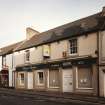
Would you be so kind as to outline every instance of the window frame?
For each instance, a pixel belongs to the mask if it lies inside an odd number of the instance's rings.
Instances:
[[[68,40],[69,46],[68,48],[70,49],[68,51],[70,56],[74,56],[78,55],[78,38],[73,38]],[[71,44],[70,46],[71,43],[69,42],[73,40],[76,40],[76,46],[75,46],[77,51],[75,52],[77,53],[71,53],[71,49],[70,51],[71,47],[70,48]],[[72,48],[73,48],[73,47],[72,46]]]
[[[6,55],[4,56],[2,56],[2,66],[6,66]]]
[[[38,77],[37,81],[37,85],[44,85],[44,71],[42,70],[38,70],[37,73],[37,79]],[[40,83],[40,81],[39,78],[40,80],[39,73],[43,73],[43,83]]]
[[[48,85],[47,84],[48,88],[59,89],[60,87],[60,83],[59,86],[50,86],[50,82],[49,84],[50,80],[50,75],[49,77],[50,73],[49,75],[50,71],[51,70],[58,70],[59,74],[60,72],[59,69],[51,69],[49,70],[48,71],[48,81],[47,79]],[[59,75],[59,83],[60,81],[60,74]]]
[[[25,62],[29,62],[30,60],[30,50],[26,50],[25,53]]]
[[[78,82],[78,67],[76,67],[76,89],[82,89],[86,90],[91,89],[89,90],[93,89],[93,86],[89,88],[90,87],[85,88],[87,87],[79,87]],[[92,79],[93,80],[93,76]],[[91,68],[92,70],[92,67]],[[92,81],[92,82],[93,82],[94,81]]]
[[[21,73],[23,72],[19,73],[19,84],[20,86],[24,86],[25,84],[25,73]],[[22,80],[21,76],[22,75],[24,75],[24,78]],[[21,80],[22,81],[24,82],[22,84]]]

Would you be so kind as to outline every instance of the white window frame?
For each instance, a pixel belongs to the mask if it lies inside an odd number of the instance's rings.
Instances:
[[[38,70],[37,73],[37,85],[42,85],[40,86],[44,85],[44,79],[45,81],[44,76],[44,70]],[[43,74],[43,83],[40,83],[39,80],[39,72],[42,72]]]
[[[78,87],[78,67],[76,67],[76,89],[82,89],[87,90],[91,89],[90,90],[94,88],[84,88],[80,87],[82,88]]]
[[[30,61],[30,50],[26,50],[25,53],[25,62],[29,62]],[[27,53],[29,53],[29,59],[28,57],[29,60],[27,60]]]
[[[69,39],[68,41],[69,45],[68,43],[69,47],[68,46],[69,50],[68,51],[70,56],[74,56],[78,55],[78,38],[72,38],[73,39]],[[77,52],[75,53],[70,53],[70,40],[75,40],[76,39],[77,41]]]

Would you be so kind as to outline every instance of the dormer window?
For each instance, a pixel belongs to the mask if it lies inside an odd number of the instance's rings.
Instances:
[[[71,39],[70,41],[69,39],[70,48],[69,53],[70,51],[70,55],[72,55],[77,54],[78,50],[77,52],[77,39]]]
[[[26,50],[26,58],[25,56],[27,62],[28,61],[30,60],[30,51],[28,50]]]

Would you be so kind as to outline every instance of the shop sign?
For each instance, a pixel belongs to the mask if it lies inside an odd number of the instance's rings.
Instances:
[[[62,68],[67,68],[72,66],[72,62],[71,61],[67,61],[62,63]]]
[[[86,61],[78,61],[77,64],[81,65],[86,64]]]
[[[50,46],[48,45],[43,45],[43,56],[45,57],[49,57],[50,55]]]
[[[40,69],[38,70],[48,68],[48,64],[34,64],[36,65],[32,65],[32,69],[35,69],[37,70]]]
[[[53,63],[55,64],[50,64],[50,67],[51,69],[58,68],[61,66],[57,63]]]
[[[21,68],[24,70],[31,70],[31,67],[26,67],[28,66]]]

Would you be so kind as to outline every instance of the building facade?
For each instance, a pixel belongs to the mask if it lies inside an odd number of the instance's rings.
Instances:
[[[13,86],[17,89],[32,89],[39,90],[50,91],[69,92],[77,94],[81,94],[96,95],[105,96],[105,75],[104,77],[105,71],[105,61],[104,57],[105,49],[105,26],[104,21],[105,23],[105,19],[104,12],[105,14],[104,7],[102,11],[102,12],[96,14],[76,21],[71,23],[66,24],[42,33],[37,32],[32,29],[28,28],[27,33],[27,39],[23,41],[12,49],[12,52],[9,54],[12,55],[12,67],[14,71],[12,71],[12,79],[11,79],[11,75],[9,75],[9,82],[11,85],[11,80],[12,82]],[[1,52],[1,56],[6,55],[7,57],[8,53],[3,54]],[[11,72],[10,68],[8,72]]]

